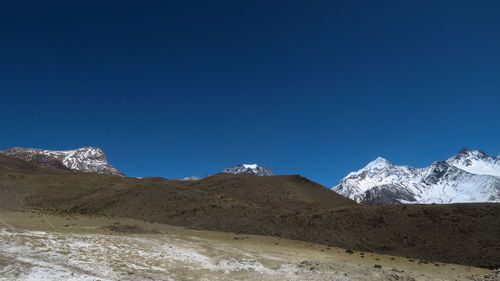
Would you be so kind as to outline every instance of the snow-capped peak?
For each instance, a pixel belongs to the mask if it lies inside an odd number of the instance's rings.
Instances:
[[[388,167],[391,163],[384,158],[380,157],[377,157],[376,159],[372,161],[367,165],[366,165],[364,169],[379,169]]]
[[[478,150],[472,150],[464,148],[456,155],[451,157],[446,160],[447,163],[470,173],[481,175],[488,175],[500,177],[500,158],[493,156],[488,156],[484,151]]]
[[[270,176],[274,175],[272,171],[268,168],[259,166],[258,164],[241,164],[239,165],[231,168],[227,168],[223,170],[223,173],[238,174],[245,174],[247,173],[256,175],[261,176]]]
[[[100,148],[94,147],[84,147],[73,150],[57,151],[39,149],[29,148],[21,148],[18,147],[0,151],[0,153],[27,161],[29,161],[39,165],[72,170],[74,171],[87,172],[94,172],[104,174],[110,174],[124,176],[124,174],[119,171],[108,163],[104,152]]]
[[[190,177],[186,177],[181,180],[188,181],[194,181],[199,180],[202,178],[195,176],[188,176]]]
[[[344,179],[345,179],[357,176],[364,173],[369,173],[373,174],[374,173],[378,173],[379,171],[393,167],[394,165],[387,160],[381,157],[377,157],[376,159],[368,163],[366,166],[359,170],[354,172],[349,173]]]
[[[463,159],[461,158],[466,158],[481,159],[490,157],[484,151],[480,150],[473,150],[466,148],[464,148],[460,150],[458,154],[450,158]]]

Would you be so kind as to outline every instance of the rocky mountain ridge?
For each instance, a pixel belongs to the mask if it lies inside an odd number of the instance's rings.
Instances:
[[[125,176],[124,174],[108,163],[105,153],[100,148],[94,147],[84,147],[73,150],[59,151],[16,147],[0,151],[1,154],[21,159],[38,165],[81,172],[91,172],[103,174],[110,174],[114,175]]]
[[[239,165],[231,168],[227,168],[223,170],[223,173],[236,174],[253,174],[259,176],[272,176],[275,174],[268,168],[259,166],[258,164],[241,164]]]

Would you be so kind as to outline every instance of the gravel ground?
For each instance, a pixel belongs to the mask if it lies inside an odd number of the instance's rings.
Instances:
[[[360,252],[297,241],[264,236],[238,235],[231,233],[189,230],[185,228],[126,219],[82,216],[65,216],[28,212],[0,212],[0,280],[499,280],[498,271],[478,268]]]

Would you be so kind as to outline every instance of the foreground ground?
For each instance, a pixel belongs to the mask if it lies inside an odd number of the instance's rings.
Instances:
[[[271,237],[251,235],[239,235],[221,232],[188,230],[184,228],[127,219],[83,216],[54,215],[31,212],[0,212],[0,280],[279,280],[496,280],[498,272],[480,268],[416,260],[393,256],[347,251],[339,248]]]

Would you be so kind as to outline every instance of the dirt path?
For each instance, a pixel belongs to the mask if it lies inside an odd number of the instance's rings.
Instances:
[[[59,216],[24,212],[0,212],[0,280],[495,280],[497,272],[484,269],[448,264],[426,262],[399,257],[357,252],[349,253],[343,249],[271,237],[204,231],[198,231],[165,225],[125,219],[78,216]]]

